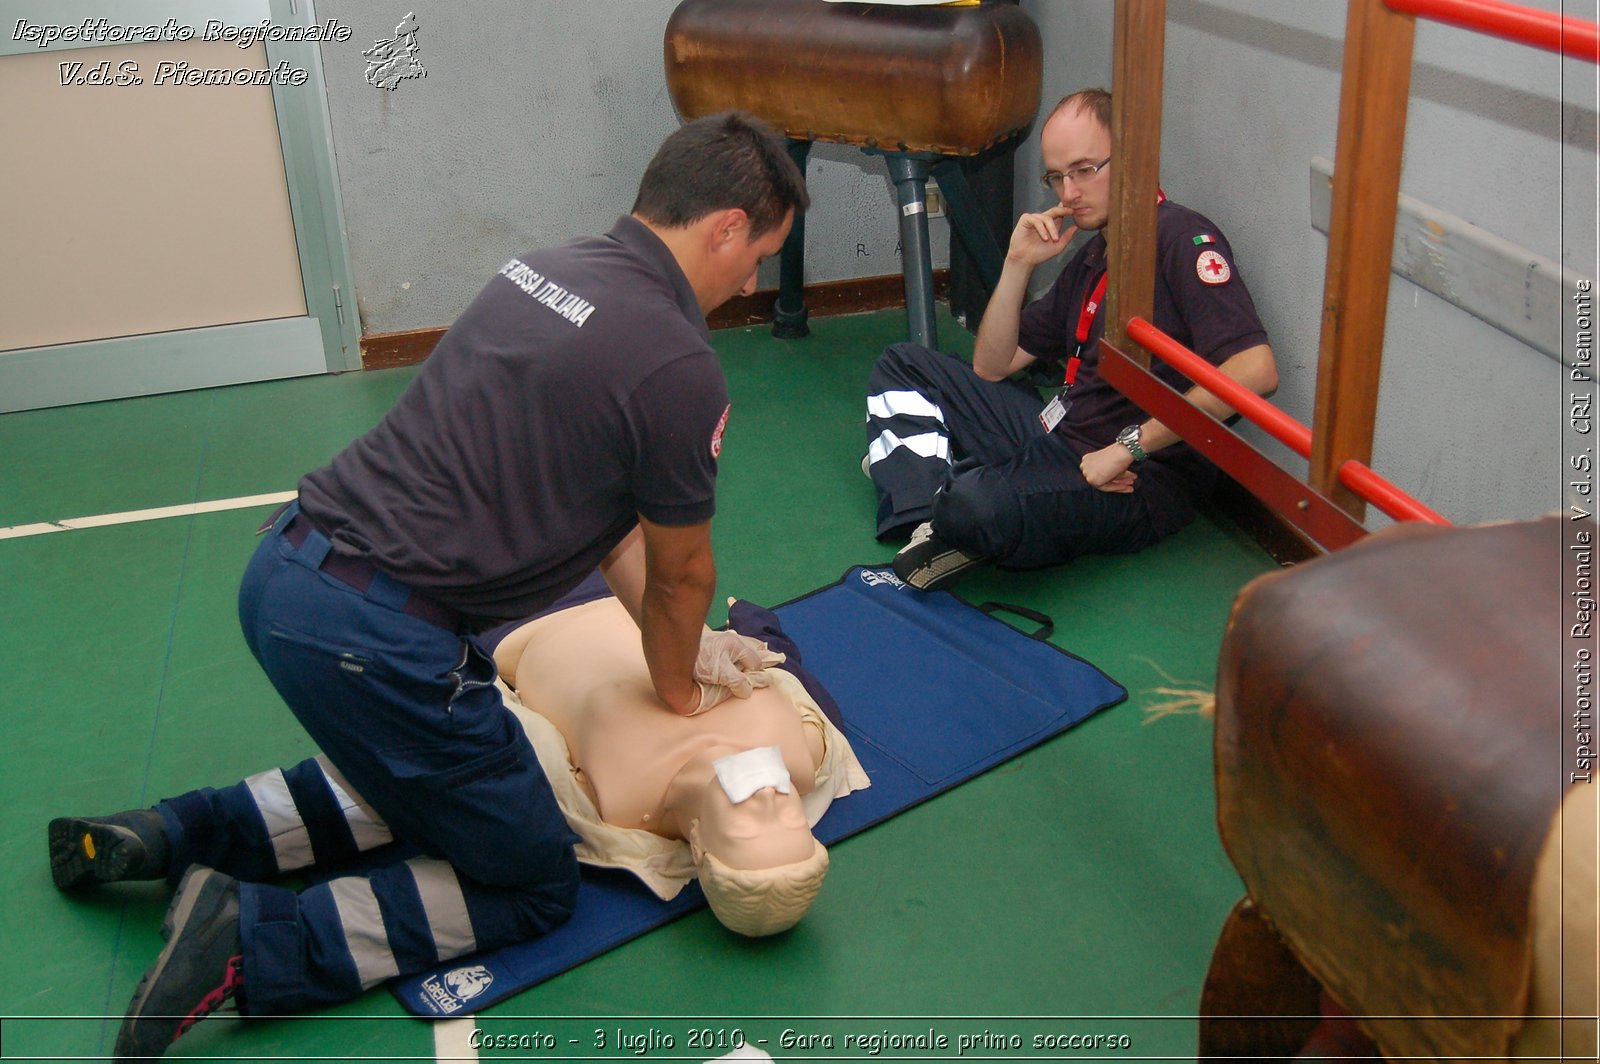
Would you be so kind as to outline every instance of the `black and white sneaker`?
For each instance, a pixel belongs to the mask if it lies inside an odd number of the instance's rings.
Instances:
[[[893,568],[896,575],[912,587],[927,591],[936,590],[947,585],[969,570],[987,561],[985,557],[946,543],[934,534],[930,522],[923,522],[913,531],[907,544],[893,558]]]

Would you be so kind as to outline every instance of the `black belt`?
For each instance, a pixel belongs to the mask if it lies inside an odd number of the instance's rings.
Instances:
[[[337,554],[330,548],[319,567],[321,571],[364,594],[381,572],[370,563],[358,557]],[[401,608],[401,612],[452,632],[461,630],[463,618],[459,612],[412,589]],[[300,548],[316,526],[302,514],[296,514],[282,530],[283,537],[296,549]]]

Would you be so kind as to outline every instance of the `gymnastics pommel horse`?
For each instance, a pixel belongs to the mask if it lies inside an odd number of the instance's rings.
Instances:
[[[1202,999],[1200,1061],[1291,1057],[1315,1025],[1321,988],[1349,1010],[1386,1056],[1403,1059],[1596,1059],[1596,792],[1592,719],[1575,733],[1566,666],[1592,652],[1593,636],[1577,640],[1564,596],[1564,517],[1557,517],[1455,530],[1408,522],[1306,565],[1257,579],[1238,596],[1222,647],[1217,688],[1216,775],[1220,834],[1248,892],[1219,937]]]
[[[1042,72],[1042,45],[1037,27],[1026,13],[1012,4],[906,7],[804,0],[682,0],[669,21],[664,44],[667,87],[678,110],[687,121],[726,109],[741,109],[762,118],[789,137],[790,154],[803,173],[812,142],[844,143],[885,157],[896,188],[910,339],[929,348],[937,347],[925,188],[932,175],[946,196],[952,226],[991,291],[1003,266],[1003,253],[986,225],[959,163],[1025,132],[1038,111]],[[808,333],[803,291],[804,223],[797,217],[782,253],[773,335],[795,339]]]

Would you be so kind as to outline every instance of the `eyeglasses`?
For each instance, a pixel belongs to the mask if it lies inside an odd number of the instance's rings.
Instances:
[[[1112,159],[1108,157],[1099,163],[1074,167],[1064,172],[1050,171],[1040,176],[1041,183],[1048,189],[1058,194],[1062,191],[1065,182],[1070,182],[1074,185],[1081,185],[1099,173]]]

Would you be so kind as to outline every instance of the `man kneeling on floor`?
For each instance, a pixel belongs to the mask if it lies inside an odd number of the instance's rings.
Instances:
[[[735,641],[749,656],[739,703],[688,716],[663,712],[653,690],[638,630],[619,600],[585,585],[579,596],[532,620],[483,634],[505,683],[500,692],[530,741],[577,843],[580,862],[631,872],[664,901],[697,878],[714,913],[727,928],[750,937],[776,934],[797,923],[815,900],[829,866],[828,853],[810,831],[832,801],[871,784],[836,722],[838,708],[805,667],[772,613],[745,602],[731,603],[730,620],[753,636],[710,632],[711,641]],[[287,769],[262,772],[225,789],[194,791],[145,810],[92,819],[66,818],[51,823],[52,869],[63,890],[110,881],[184,877],[178,893],[203,910],[226,874],[258,882],[384,847],[404,847],[391,828],[324,754]],[[382,907],[396,905],[409,875],[439,931],[464,905],[439,863],[413,853],[399,874],[375,873],[370,896]],[[348,937],[368,897],[347,878],[300,894],[301,904],[331,906]],[[377,973],[398,943],[350,942],[350,963]],[[166,1029],[166,1019],[142,1016],[131,1029]],[[224,941],[227,929],[218,922],[207,937]],[[455,929],[470,942],[470,920]]]
[[[1150,419],[1099,376],[1098,344],[1104,327],[1107,225],[1111,195],[1111,96],[1091,88],[1063,98],[1041,128],[1044,182],[1060,203],[1043,212],[1023,214],[1012,235],[1002,274],[982,319],[970,369],[962,360],[910,344],[890,346],[875,364],[869,387],[867,469],[879,493],[878,538],[911,537],[893,561],[896,574],[916,588],[937,589],[985,560],[1020,570],[1059,564],[1083,554],[1137,552],[1189,523],[1214,481],[1215,469],[1160,422]],[[1226,239],[1209,219],[1163,198],[1158,208],[1155,325],[1258,394],[1270,394],[1278,385],[1274,355]],[[1077,231],[1095,231],[1043,298],[1022,308],[1033,269],[1064,252]],[[1046,402],[1032,384],[1007,378],[1037,363],[1058,395]],[[1218,398],[1190,387],[1189,401],[1220,418],[1233,414]],[[1159,363],[1155,374],[1181,390],[1186,386],[1177,372]]]
[[[115,1044],[117,1058],[157,1056],[194,1022],[233,997],[248,1015],[293,1013],[351,998],[388,978],[539,936],[571,917],[579,886],[575,842],[529,742],[497,690],[495,665],[475,633],[546,608],[598,567],[638,627],[656,711],[689,716],[751,687],[741,674],[761,662],[735,633],[707,633],[704,622],[716,581],[710,534],[716,473],[729,411],[727,388],[703,316],[737,293],[754,289],[759,261],[777,252],[808,195],[779,135],[748,115],[702,117],[670,135],[644,170],[635,206],[608,233],[510,259],[462,314],[379,425],[299,482],[299,498],[273,522],[245,571],[238,604],[246,644],[333,771],[312,761],[250,787],[191,792],[151,810],[51,824],[52,868],[60,887],[138,876],[184,878],[167,916],[168,942],[135,993]],[[286,869],[343,860],[371,847],[376,823],[421,854],[296,892],[261,880]]]

